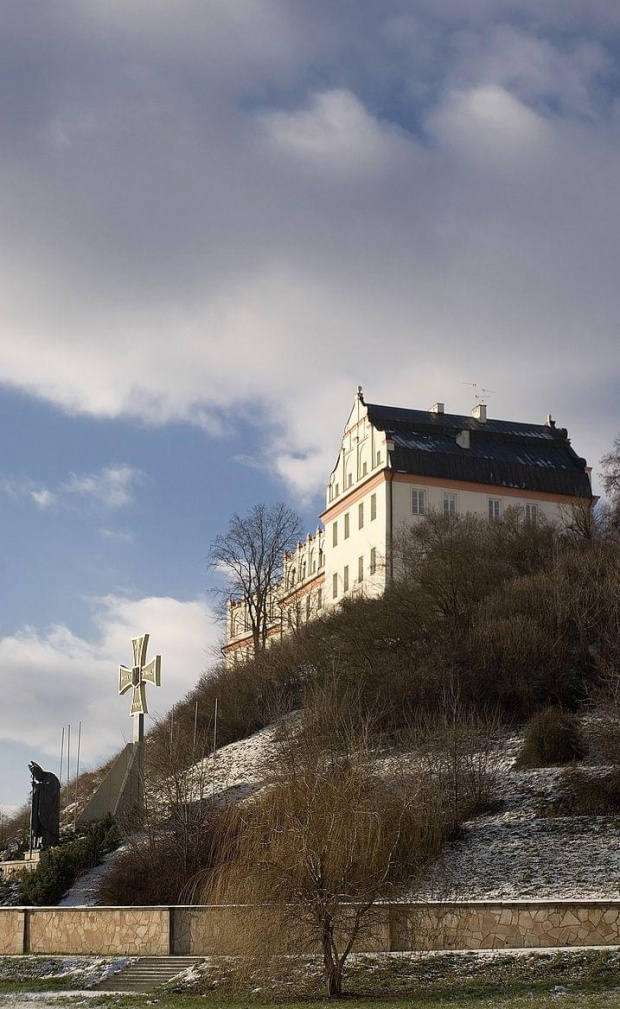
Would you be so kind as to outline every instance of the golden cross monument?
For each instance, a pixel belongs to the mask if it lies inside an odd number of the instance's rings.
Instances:
[[[149,638],[149,634],[145,634],[132,640],[134,663],[131,669],[120,664],[119,671],[119,694],[124,695],[131,687],[133,690],[130,714],[134,718],[133,729],[133,743],[141,742],[144,737],[144,714],[148,713],[146,698],[146,683],[151,683],[156,686],[161,686],[161,658],[159,654],[146,665],[146,657]]]

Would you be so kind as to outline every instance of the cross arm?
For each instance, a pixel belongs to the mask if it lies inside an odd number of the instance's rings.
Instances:
[[[119,694],[123,695],[132,685],[132,680],[133,674],[132,669],[128,668],[123,665],[120,665],[119,670]]]
[[[149,682],[156,686],[161,686],[161,656],[158,655],[144,666],[141,672],[141,681]]]

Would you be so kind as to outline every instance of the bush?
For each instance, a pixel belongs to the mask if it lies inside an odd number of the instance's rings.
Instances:
[[[120,841],[120,835],[113,820],[109,817],[90,826],[84,836],[75,838],[43,851],[37,869],[31,873],[23,873],[22,884],[26,902],[40,906],[55,905],[83,872],[87,871],[99,863],[103,855],[117,847]]]
[[[620,770],[616,768],[602,775],[596,775],[575,769],[568,769],[563,773],[561,785],[562,795],[546,812],[553,816],[593,816],[616,815],[620,813]]]
[[[576,717],[557,708],[549,707],[535,714],[526,728],[524,744],[515,764],[517,768],[531,768],[561,764],[580,759],[585,754]]]

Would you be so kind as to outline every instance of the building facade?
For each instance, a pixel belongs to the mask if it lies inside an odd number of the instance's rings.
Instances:
[[[574,506],[591,507],[594,502],[588,465],[574,452],[567,433],[548,416],[545,424],[529,424],[488,418],[486,404],[477,403],[471,416],[448,414],[440,402],[425,412],[366,403],[360,387],[344,429],[335,467],[328,480],[321,527],[284,558],[283,579],[275,588],[269,637],[281,637],[347,597],[360,593],[374,597],[382,593],[393,574],[393,545],[399,532],[432,511],[450,515],[473,513],[498,521],[509,507],[519,507],[528,521],[535,522],[540,518],[561,522]],[[230,601],[225,655],[231,660],[247,657],[251,649],[243,602]]]

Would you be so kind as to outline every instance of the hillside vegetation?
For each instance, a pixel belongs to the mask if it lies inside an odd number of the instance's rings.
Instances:
[[[313,711],[327,736],[342,716],[348,723],[372,725],[374,732],[395,741],[428,713],[432,716],[442,707],[447,692],[458,693],[460,706],[483,713],[493,709],[507,724],[522,722],[547,706],[576,710],[606,683],[612,694],[620,657],[620,548],[615,538],[598,532],[591,522],[569,521],[566,526],[529,525],[517,509],[495,524],[470,515],[451,519],[431,514],[402,538],[395,548],[395,580],[382,598],[345,600],[340,607],[292,634],[242,666],[212,668],[174,712],[174,732],[186,741],[186,763],[195,758],[194,719],[197,704],[199,740],[210,740],[215,699],[219,703],[218,745],[224,745],[249,735],[294,709]],[[152,751],[166,747],[170,731],[169,719],[157,727],[151,737]],[[329,693],[328,710],[316,711],[316,698]]]
[[[602,534],[584,515],[573,514],[564,527],[526,523],[519,511],[509,511],[501,522],[491,523],[469,515],[454,520],[431,514],[401,538],[395,549],[395,579],[382,599],[353,599],[284,639],[244,665],[213,668],[170,716],[150,734],[148,746],[152,802],[152,843],[121,858],[105,892],[105,900],[148,902],[174,901],[195,891],[197,873],[216,870],[223,856],[218,831],[223,793],[209,785],[213,706],[218,699],[218,745],[225,746],[250,735],[296,712],[295,744],[340,762],[356,753],[417,752],[420,767],[431,768],[442,789],[440,835],[447,839],[473,811],[483,811],[494,804],[491,755],[493,741],[536,716],[543,729],[536,732],[536,717],[522,759],[530,767],[550,762],[544,747],[554,746],[551,763],[572,761],[594,745],[612,763],[618,754],[620,639],[620,549],[614,536]],[[572,715],[596,704],[600,714],[588,740],[582,739]],[[282,760],[290,762],[290,737],[273,778],[282,781]],[[244,798],[231,789],[225,800]],[[201,769],[186,776],[189,766]]]

